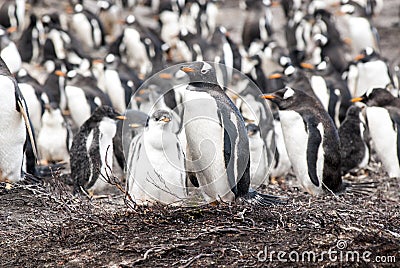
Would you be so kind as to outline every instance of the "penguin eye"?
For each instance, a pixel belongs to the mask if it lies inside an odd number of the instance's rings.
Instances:
[[[201,73],[204,74],[208,73],[209,70],[207,69],[203,70],[201,70]]]

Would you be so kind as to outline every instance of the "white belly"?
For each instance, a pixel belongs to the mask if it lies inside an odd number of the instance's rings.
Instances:
[[[234,195],[229,184],[225,167],[223,146],[224,142],[224,130],[221,128],[219,119],[217,115],[217,106],[215,100],[207,93],[189,91],[187,90],[184,95],[184,121],[187,144],[187,168],[196,173],[204,197],[206,202],[210,202],[221,199],[225,201],[229,202],[234,200]]]
[[[308,174],[307,154],[308,134],[305,129],[305,125],[301,116],[297,113],[293,111],[280,111],[279,114],[287,152],[294,172],[300,185],[308,192],[312,194],[318,194],[322,192],[321,183],[319,187],[316,187],[312,182]],[[319,152],[317,163],[317,175],[320,182],[322,181],[322,175],[323,159],[321,159]],[[319,151],[321,153],[321,147]]]
[[[73,30],[76,34],[78,38],[82,41],[85,46],[89,48],[93,48],[94,46],[92,35],[92,28],[85,15],[81,13],[80,13],[73,15],[72,24]]]
[[[114,70],[106,70],[105,73],[105,81],[107,94],[108,94],[113,105],[113,106],[117,112],[121,113],[125,112],[126,108],[125,97],[125,91],[121,83],[118,73]]]
[[[41,128],[41,123],[42,109],[41,104],[37,98],[36,93],[35,95],[35,90],[32,86],[28,84],[22,83],[23,84],[19,84],[19,86],[20,90],[24,97],[25,98],[29,113],[30,119],[34,129],[36,137],[37,137]]]
[[[264,143],[258,132],[257,136],[249,137],[250,159],[251,160],[250,165],[250,169],[251,186],[254,190],[267,180],[268,176],[268,170],[269,168],[267,160],[266,149]]]
[[[69,162],[69,154],[67,146],[67,131],[62,125],[54,127],[43,126],[38,136],[38,141],[37,141],[40,158],[43,160],[52,161],[62,161]]]
[[[400,177],[400,170],[397,153],[397,132],[393,128],[393,124],[390,118],[390,116],[387,110],[383,108],[379,107],[367,107],[366,111],[368,123],[369,128],[372,141],[376,151],[385,169],[388,173],[390,177]]]
[[[3,59],[12,74],[18,72],[21,67],[22,63],[22,60],[15,43],[11,42],[8,46],[2,49],[0,53],[1,58]]]
[[[91,114],[91,110],[86,98],[85,94],[82,89],[72,86],[66,86],[65,90],[69,108],[71,113],[71,116],[75,124],[79,127],[89,118]]]
[[[2,85],[0,101],[0,124],[3,130],[4,131],[0,131],[0,180],[7,179],[11,181],[17,181],[21,179],[21,170],[23,159],[23,147],[26,137],[26,132],[24,122],[22,116],[16,109],[15,92],[14,85],[9,77],[0,75],[0,85]]]
[[[351,45],[354,54],[360,53],[363,48],[367,47],[371,47],[378,51],[379,51],[375,37],[371,30],[371,26],[367,19],[358,17],[352,17],[349,21],[349,29],[350,37],[352,41]]]
[[[153,131],[149,130],[153,133],[144,132],[141,139],[134,139],[132,143],[138,142],[141,144],[140,151],[134,152],[130,151],[129,160],[134,159],[127,164],[129,169],[128,178],[129,192],[134,199],[139,204],[156,201],[165,204],[180,204],[187,198],[185,180],[185,176],[184,157],[182,152],[175,146],[177,141],[176,136],[171,133],[158,135],[158,131]]]
[[[286,175],[290,170],[291,168],[291,163],[287,152],[283,134],[281,125],[280,121],[274,120],[274,126],[275,138],[276,150],[278,150],[279,155],[279,159],[278,163],[275,162],[276,160],[273,163],[271,171],[271,176],[274,177],[278,177]]]
[[[368,62],[361,64],[361,63],[357,65],[358,71],[359,76],[357,82],[357,89],[354,96],[362,96],[367,90],[375,88],[385,88],[391,81],[388,72],[387,66],[384,62],[379,60],[380,61],[376,61]]]

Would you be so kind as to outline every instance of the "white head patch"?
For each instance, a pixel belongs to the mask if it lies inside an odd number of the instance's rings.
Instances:
[[[27,71],[24,69],[20,69],[20,72],[19,70],[18,74],[20,77],[25,77],[27,75]]]
[[[284,70],[284,74],[288,76],[293,74],[295,71],[295,67],[291,66],[289,66]]]
[[[108,54],[105,59],[105,60],[107,63],[111,63],[114,62],[115,58],[116,57],[112,54]]]
[[[209,71],[211,68],[212,70],[212,66],[206,62],[203,62],[203,67],[202,65],[201,73],[205,73]]]
[[[373,54],[374,50],[372,47],[366,47],[365,50],[366,55],[368,55],[368,56]]]
[[[134,23],[136,19],[135,20],[135,16],[131,15],[128,15],[127,19],[126,17],[126,21],[129,25],[130,24]]]
[[[284,100],[285,98],[285,100],[293,96],[295,92],[294,91],[293,89],[289,88],[287,88],[285,93],[283,97]]]

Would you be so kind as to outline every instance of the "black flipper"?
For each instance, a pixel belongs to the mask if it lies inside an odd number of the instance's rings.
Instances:
[[[320,183],[318,179],[317,172],[317,167],[318,153],[319,147],[322,141],[322,138],[320,133],[316,125],[312,123],[308,123],[307,126],[308,135],[307,152],[307,159],[308,173],[311,180],[314,185],[318,187],[320,186]]]
[[[388,109],[391,119],[393,123],[393,128],[397,133],[397,156],[400,166],[400,115],[397,108],[392,109],[389,107]]]

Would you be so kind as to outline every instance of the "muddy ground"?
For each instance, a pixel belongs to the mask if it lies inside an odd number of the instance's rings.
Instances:
[[[102,199],[90,200],[85,197],[72,197],[70,186],[57,174],[36,185],[14,185],[10,190],[7,184],[0,184],[0,267],[197,267],[261,267],[265,266],[278,267],[400,267],[400,179],[388,179],[379,164],[371,164],[366,173],[346,177],[353,183],[371,181],[377,186],[371,194],[359,193],[355,190],[336,196],[328,194],[321,197],[313,197],[292,186],[289,177],[274,182],[261,191],[288,197],[286,205],[261,207],[239,202],[232,205],[205,206],[184,208],[170,207],[132,208],[124,203],[122,194],[114,187],[114,194]],[[382,54],[395,64],[400,55],[399,40],[400,28],[392,26],[398,19],[398,0],[385,1],[385,8],[375,22],[381,35]],[[225,10],[228,26],[238,29],[240,13],[236,5],[229,2]]]

